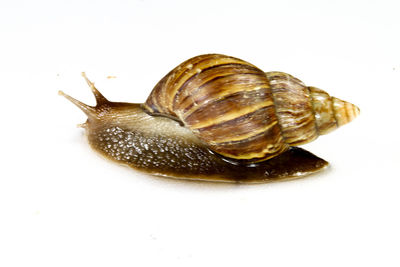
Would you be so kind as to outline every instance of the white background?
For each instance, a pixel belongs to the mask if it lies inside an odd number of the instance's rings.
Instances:
[[[400,162],[398,138],[400,75],[400,6],[398,0],[388,1],[320,1],[221,1],[213,0],[191,1],[120,0],[108,1],[13,1],[1,0],[0,5],[0,84],[1,108],[0,249],[0,266],[339,266],[400,266],[400,181],[399,168]],[[148,176],[107,161],[90,149],[80,128],[74,126],[86,120],[84,114],[56,93],[60,89],[87,103],[93,104],[94,100],[80,73],[85,70],[105,96],[114,101],[143,102],[155,84],[170,70],[182,61],[199,54],[212,52],[227,54],[247,60],[265,71],[278,70],[290,73],[307,83],[324,89],[332,95],[357,104],[361,109],[361,116],[348,125],[304,147],[330,162],[331,168],[318,175],[295,181],[258,185],[238,185],[186,182]]]

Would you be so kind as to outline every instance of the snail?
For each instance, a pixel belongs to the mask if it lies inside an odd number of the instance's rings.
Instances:
[[[76,105],[89,117],[82,126],[85,130],[91,147],[107,158],[153,175],[196,180],[254,183],[266,182],[301,177],[324,169],[328,162],[297,146],[313,141],[320,135],[326,134],[351,121],[359,114],[359,108],[352,104],[331,96],[321,89],[307,86],[300,80],[286,73],[280,72],[264,72],[252,64],[234,57],[217,54],[207,54],[194,57],[180,64],[159,81],[144,104],[125,103],[109,101],[97,90],[92,82],[83,74],[96,99],[96,106],[89,106],[60,91],[59,93]]]

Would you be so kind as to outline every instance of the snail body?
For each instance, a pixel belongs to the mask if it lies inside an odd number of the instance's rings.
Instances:
[[[136,104],[111,102],[101,95],[91,82],[86,78],[97,100],[96,107],[88,106],[62,93],[88,115],[88,121],[83,125],[87,132],[89,142],[93,148],[109,158],[152,174],[174,177],[215,181],[260,182],[303,176],[323,169],[328,163],[312,154],[295,146],[313,141],[320,135],[325,134],[354,119],[360,110],[354,105],[330,96],[324,91],[314,87],[308,87],[295,77],[282,72],[264,72],[248,62],[224,55],[208,54],[192,58],[179,65],[166,75],[154,88],[144,104]]]

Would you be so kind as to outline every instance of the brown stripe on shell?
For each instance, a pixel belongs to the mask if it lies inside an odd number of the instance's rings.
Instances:
[[[205,104],[210,104],[211,102],[218,101],[225,98],[237,93],[254,91],[262,89],[267,91],[270,85],[264,80],[259,81],[254,81],[255,75],[259,76],[259,74],[237,74],[235,75],[230,75],[216,79],[203,85],[197,92],[195,101],[192,101],[188,103],[182,103],[181,105],[183,113],[188,116],[200,107]],[[248,97],[248,93],[244,93],[244,96]]]
[[[290,81],[290,83],[297,84],[304,86],[306,85],[299,79],[289,74],[283,72],[273,71],[271,72],[267,72],[265,73],[270,81],[280,82],[284,82],[289,80],[286,80],[289,79]],[[288,78],[287,79],[282,79],[284,78]],[[279,89],[278,87],[277,89]]]
[[[285,151],[288,147],[288,145],[284,144],[282,138],[280,134],[279,126],[275,125],[266,131],[247,139],[238,141],[233,141],[215,144],[211,144],[210,148],[215,151],[222,155],[237,159],[252,159],[253,162],[256,161],[268,159],[273,157]]]
[[[227,121],[224,121],[220,123],[216,123],[205,127],[194,129],[201,135],[202,139],[210,143],[216,144],[217,143],[233,141],[237,141],[252,137],[268,130],[277,124],[277,120],[271,123],[269,121],[269,116],[273,116],[274,113],[272,105],[267,107],[259,108],[254,111],[232,119]]]
[[[256,67],[239,59],[222,55],[210,54],[208,55],[204,55],[192,58],[179,65],[165,76],[156,86],[153,90],[152,94],[158,95],[156,98],[156,105],[166,113],[176,115],[174,111],[175,109],[173,106],[175,97],[177,92],[190,77],[198,75],[204,70],[210,68],[214,68],[219,65],[235,64],[248,66],[254,68]]]
[[[176,84],[175,86],[175,90],[178,90],[181,85],[191,77],[194,76],[203,71],[210,68],[214,68],[219,65],[236,64],[244,64],[256,68],[256,67],[246,62],[236,58],[223,55],[213,54],[206,54],[208,55],[203,55],[192,58],[184,62],[176,67],[175,69],[170,72],[175,72],[175,76],[174,74]],[[170,75],[170,73],[166,75]]]
[[[304,144],[316,139],[317,137],[312,129],[314,128],[315,130],[315,126],[314,121],[307,121],[296,127],[295,127],[285,132],[285,142],[293,146]],[[297,129],[302,126],[302,129],[306,129],[301,132],[301,134],[300,135]]]
[[[220,79],[216,79],[206,84],[197,91],[196,95],[191,96],[180,106],[184,116],[187,117],[201,109],[207,108],[207,105],[214,105],[215,102],[220,102],[226,100],[234,107],[236,106],[241,107],[250,105],[252,103],[262,102],[269,99],[271,100],[271,91],[267,82],[263,80],[263,76],[248,74],[239,74],[237,75],[227,76]],[[241,96],[244,99],[240,99]],[[248,99],[253,98],[255,99]]]
[[[245,91],[239,92],[229,95],[222,99],[208,102],[198,108],[187,116],[183,118],[186,124],[193,128],[200,128],[234,119],[239,117],[256,111],[259,109],[266,107],[273,107],[273,103],[271,99],[271,94],[267,92],[267,89],[263,88],[253,91]],[[274,114],[274,111],[266,113],[266,119],[273,118]]]
[[[162,90],[166,85],[168,80],[168,76],[167,74],[164,78],[159,81],[150,94],[146,101],[143,105],[144,108],[151,113],[163,113],[171,115],[176,115],[173,113],[169,112],[169,110],[163,106],[164,104]]]
[[[173,111],[169,109],[167,104],[170,102],[168,97],[167,90],[175,88],[174,86],[184,74],[193,69],[193,64],[196,65],[201,62],[203,62],[214,58],[214,55],[210,54],[208,55],[201,55],[187,60],[176,67],[172,70],[159,81],[153,89],[147,100],[144,104],[144,107],[148,110],[153,109],[154,113],[165,113],[171,115],[175,115]]]
[[[281,72],[267,72],[266,75],[270,83],[275,106],[276,113],[282,132],[285,142],[291,145],[297,145],[307,143],[319,137],[317,131],[308,89],[300,80],[288,74]]]
[[[315,129],[315,122],[314,118],[307,113],[300,117],[297,117],[293,122],[292,117],[287,120],[292,122],[287,124],[283,125],[284,129],[284,134],[285,142],[293,146],[302,144],[307,143],[317,138],[317,133]],[[301,129],[301,131],[298,130]]]
[[[168,80],[167,82],[158,88],[153,89],[153,91],[160,91],[156,93],[166,101],[162,104],[165,110],[166,110],[170,113],[174,114],[173,104],[173,100],[175,97],[176,92],[181,85],[186,81],[188,76],[192,76],[200,71],[202,66],[206,67],[214,65],[216,60],[220,59],[220,55],[203,55],[192,58],[182,63],[165,76]]]
[[[259,70],[247,65],[231,64],[227,64],[223,65],[218,65],[218,67],[208,69],[203,71],[194,77],[196,79],[191,79],[190,82],[185,83],[177,92],[177,94],[174,99],[173,108],[183,110],[189,105],[197,100],[198,95],[198,91],[203,89],[205,86],[205,90],[224,90],[219,86],[221,85],[220,80],[229,77],[233,80],[238,79],[243,75],[248,80],[248,84],[252,84],[251,80],[261,80],[257,77],[251,77],[254,76],[259,76],[263,77],[263,73]],[[229,91],[233,88],[228,88]]]

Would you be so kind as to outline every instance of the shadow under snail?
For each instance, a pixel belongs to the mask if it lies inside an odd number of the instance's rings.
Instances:
[[[321,170],[328,165],[326,161],[296,146],[307,143],[353,120],[359,113],[359,109],[354,105],[331,96],[318,88],[305,86],[299,79],[282,72],[264,72],[248,62],[233,57],[216,54],[208,54],[191,58],[179,65],[170,72],[156,85],[145,103],[141,104],[114,102],[108,101],[83,74],[96,99],[96,106],[89,106],[61,92],[60,93],[77,106],[89,117],[81,126],[85,128],[91,148],[112,160],[151,174],[184,179],[251,183],[264,182],[301,177]]]

